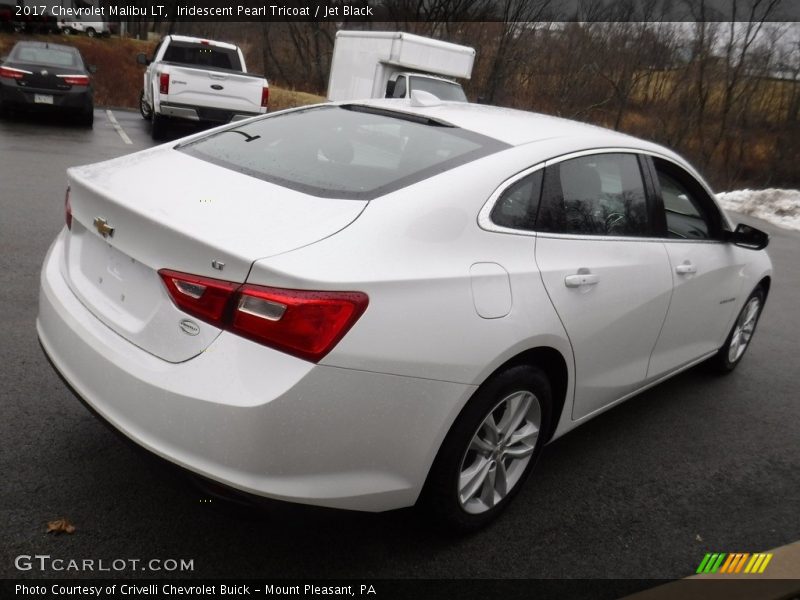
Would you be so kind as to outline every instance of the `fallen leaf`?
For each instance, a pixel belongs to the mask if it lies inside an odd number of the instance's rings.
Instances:
[[[56,520],[48,522],[47,527],[47,533],[53,533],[58,534],[66,532],[66,533],[71,534],[76,530],[75,526],[66,518],[61,518]]]

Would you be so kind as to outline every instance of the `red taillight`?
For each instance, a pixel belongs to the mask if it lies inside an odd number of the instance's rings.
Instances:
[[[159,92],[162,94],[169,94],[169,73],[161,73],[159,77]]]
[[[314,362],[321,360],[342,338],[364,312],[368,304],[368,296],[360,292],[344,292],[292,290],[234,283],[162,269],[160,273],[173,300],[180,309],[218,327],[295,356]]]
[[[71,230],[72,222],[72,209],[70,199],[70,187],[68,186],[66,190],[64,203],[65,209],[65,222],[68,229]]]
[[[239,292],[232,318],[231,331],[258,342],[310,361],[317,362],[327,354],[342,338],[363,313],[368,303],[368,297],[360,292],[325,292],[281,289],[250,285],[244,285]]]
[[[269,87],[265,85],[262,90],[261,103],[261,107],[267,108],[268,107],[269,95]]]
[[[0,77],[4,78],[15,79],[19,80],[23,78],[26,74],[30,74],[30,72],[3,66],[4,67],[0,67]]]
[[[79,85],[88,86],[90,81],[88,76],[84,75],[58,75],[66,84],[73,85]]]
[[[213,324],[219,327],[223,327],[223,319],[226,307],[234,293],[240,286],[240,284],[161,269],[159,273],[166,285],[172,299],[180,309],[200,319]]]

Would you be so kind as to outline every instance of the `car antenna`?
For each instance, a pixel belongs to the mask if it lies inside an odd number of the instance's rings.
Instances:
[[[250,135],[243,131],[236,129],[231,129],[227,130],[224,130],[219,133],[224,133],[228,132],[235,133],[239,134],[245,137],[245,142],[250,142],[255,140],[260,139],[261,135]]]

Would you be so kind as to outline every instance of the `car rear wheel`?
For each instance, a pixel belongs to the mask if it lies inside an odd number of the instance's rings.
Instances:
[[[95,37],[96,35],[96,31],[92,28],[90,27],[86,29],[86,35],[91,38]]]
[[[81,125],[88,128],[92,128],[94,119],[94,112],[92,108],[82,114],[80,120]]]
[[[518,492],[538,459],[551,418],[552,396],[550,383],[542,370],[530,365],[516,365],[496,374],[478,389],[449,432],[432,467],[421,502],[435,520],[457,531],[467,532],[479,529],[493,520],[503,511]]]
[[[140,93],[139,103],[140,113],[143,118],[147,120],[150,120],[152,116],[152,111],[150,107],[146,101],[144,94],[144,89]]]
[[[167,123],[165,118],[152,112],[151,123],[152,121],[152,128],[151,132],[153,140],[163,140],[166,136]]]
[[[765,294],[762,288],[758,287],[751,293],[739,314],[724,344],[710,362],[717,372],[726,373],[733,371],[745,354],[754,333],[764,304]]]

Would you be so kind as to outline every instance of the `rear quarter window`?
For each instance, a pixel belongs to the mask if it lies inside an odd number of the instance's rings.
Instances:
[[[226,168],[315,196],[348,199],[369,200],[508,147],[500,141],[466,130],[439,124],[393,112],[356,106],[344,107],[330,105],[281,114],[226,129],[177,148],[183,152]]]

